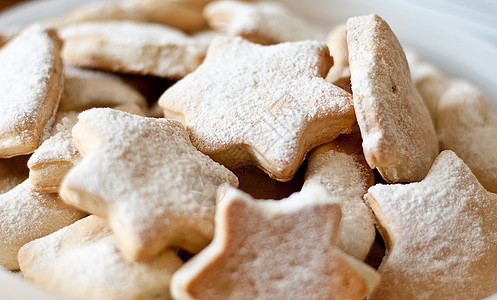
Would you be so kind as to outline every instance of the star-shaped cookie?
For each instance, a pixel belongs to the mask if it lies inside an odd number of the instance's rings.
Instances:
[[[480,299],[497,292],[497,234],[497,195],[484,189],[464,162],[453,151],[443,151],[437,158],[425,179],[420,182],[403,185],[376,185],[369,189],[368,200],[380,224],[380,231],[386,242],[387,255],[378,269],[382,277],[379,285],[369,299]]]
[[[166,116],[178,118],[184,122],[194,144],[199,150],[231,168],[251,164],[257,165],[272,177],[281,181],[288,181],[294,174],[305,157],[306,153],[314,147],[332,140],[341,133],[349,133],[355,122],[354,111],[350,94],[324,80],[332,62],[326,45],[316,41],[309,41],[285,43],[269,46],[258,45],[240,38],[216,37],[209,47],[207,56],[201,66],[167,90],[160,98],[159,103],[164,109]]]
[[[19,261],[24,278],[48,290],[65,297],[78,300],[97,299],[170,299],[169,283],[173,274],[183,263],[173,248],[163,252],[156,258],[149,262],[143,263],[128,261],[123,257],[116,244],[116,239],[106,221],[96,216],[92,215],[43,238],[38,239],[23,246],[19,252]]]
[[[214,239],[210,245],[182,267],[173,277],[171,285],[173,296],[179,299],[361,299],[368,295],[379,279],[375,270],[363,263],[341,252],[335,245],[341,217],[340,205],[329,200],[329,195],[323,187],[315,185],[304,192],[294,194],[288,198],[281,200],[255,200],[241,191],[231,188],[227,192],[218,207],[216,214],[216,229]]]
[[[77,207],[108,219],[117,237],[119,245],[125,256],[133,260],[146,260],[151,259],[167,246],[177,246],[194,253],[203,248],[212,238],[214,231],[215,199],[207,199],[193,196],[197,191],[194,183],[200,181],[209,183],[212,189],[225,182],[235,186],[239,183],[234,174],[195,149],[191,143],[187,133],[180,123],[174,120],[147,118],[107,108],[86,110],[79,115],[79,121],[72,129],[74,141],[84,159],[67,174],[60,189],[60,193],[65,201]],[[204,194],[209,195],[214,192],[205,189]]]
[[[368,16],[350,18],[347,22],[347,42],[349,54],[349,64],[355,111],[363,140],[363,148],[366,159],[371,168],[377,168],[383,178],[389,182],[411,182],[423,179],[439,152],[435,130],[428,110],[412,82],[407,61],[401,45],[387,23],[377,15],[373,14]]]

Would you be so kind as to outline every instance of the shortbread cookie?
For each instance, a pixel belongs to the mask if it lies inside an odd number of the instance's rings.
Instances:
[[[18,156],[13,158],[5,159],[0,159],[0,194],[7,192],[13,188],[21,183],[28,178],[29,170],[27,166],[27,162],[30,156]]]
[[[147,263],[139,263],[127,261],[120,252],[116,243],[116,239],[106,221],[96,216],[90,216],[48,236],[31,242],[22,247],[19,253],[19,258],[21,269],[25,278],[46,289],[69,299],[114,299],[118,300],[131,299],[170,299],[169,283],[172,275],[183,263],[173,250],[166,250],[153,260]]]
[[[374,174],[367,164],[362,153],[360,133],[356,132],[352,135],[343,135],[332,142],[318,147],[309,153],[308,163],[303,191],[315,185],[323,185],[335,201],[341,205],[343,215],[336,245],[346,253],[360,260],[365,259],[375,239],[374,217],[371,211],[363,199],[369,187],[374,184]]]
[[[67,66],[65,68],[65,75],[64,92],[59,107],[59,111],[81,111],[95,107],[110,107],[130,103],[136,104],[146,111],[147,103],[144,97],[136,90],[117,76],[112,74],[92,70],[88,70]]]
[[[0,265],[8,269],[13,270],[19,269],[17,257],[18,251],[23,245],[37,238],[42,237],[70,224],[83,217],[84,213],[66,205],[59,198],[57,194],[42,194],[31,191],[29,180],[25,181],[9,191],[0,195]]]
[[[15,37],[0,49],[0,81],[3,85],[0,89],[0,158],[4,158],[31,153],[39,146],[46,126],[51,126],[53,121],[63,88],[63,74],[62,63],[59,54],[61,44],[54,30],[37,25],[33,25]]]
[[[82,67],[86,67],[119,72],[164,77],[174,79],[180,78],[192,71],[200,64],[204,56],[205,49],[196,43],[194,39],[173,28],[157,24],[138,23],[125,21],[109,21],[105,22],[85,22],[69,25],[59,31],[64,41],[63,56],[65,62]]]
[[[231,168],[252,164],[256,165],[276,180],[287,181],[292,178],[308,151],[316,146],[330,141],[340,134],[350,132],[355,122],[355,117],[350,94],[323,80],[332,62],[326,45],[316,41],[293,42],[269,46],[258,45],[242,39],[218,36],[214,39],[209,48],[206,59],[198,69],[165,91],[158,103],[164,108],[166,117],[176,118],[184,122],[194,144],[199,150]]]
[[[79,112],[61,112],[57,114],[55,125],[52,129],[50,136],[39,148],[35,150],[28,162],[30,183],[33,191],[41,193],[57,193],[62,179],[73,166],[81,160],[81,156],[73,141],[71,131],[72,127],[77,123]]]
[[[241,1],[222,0],[213,2],[207,5],[204,10],[204,14],[210,26],[216,30],[231,36],[239,36],[256,43],[267,44],[274,44],[282,42],[314,39],[319,40],[324,40],[325,34],[323,31],[307,22],[281,4],[276,2],[259,2],[249,3]]]
[[[223,183],[228,183],[234,186],[238,184],[237,178],[228,170],[195,149],[191,143],[187,133],[178,121],[164,119],[146,118],[110,109],[91,109],[80,114],[78,122],[72,130],[75,144],[85,158],[67,174],[59,191],[65,201],[75,206],[108,219],[117,237],[121,249],[126,257],[133,260],[150,260],[167,246],[177,246],[193,253],[200,251],[211,240],[214,230],[215,199],[200,199],[194,196],[194,180],[202,180],[209,183],[212,189]],[[211,190],[204,190],[205,194],[210,194]],[[211,201],[205,204],[199,200]]]
[[[443,151],[435,161],[426,178],[420,182],[403,185],[377,185],[369,189],[368,200],[378,219],[381,231],[387,245],[387,256],[379,267],[379,271],[382,277],[380,284],[369,299],[480,299],[497,292],[497,253],[495,249],[497,242],[497,195],[486,191],[479,183],[465,163],[451,151]]]
[[[349,92],[351,92],[350,77],[350,72],[348,60],[348,50],[347,41],[346,28],[345,24],[341,24],[332,30],[326,39],[326,43],[330,50],[330,55],[333,57],[334,63],[327,75],[326,80],[340,87]]]
[[[33,154],[28,160],[29,174],[32,190],[41,193],[54,193],[58,192],[63,179],[72,167],[81,161],[82,157],[73,141],[72,134],[72,128],[77,123],[79,112],[59,112],[56,117],[56,123],[50,132],[50,136]],[[133,103],[129,103],[113,107],[116,109],[138,115],[144,116],[144,113],[139,106]]]
[[[174,274],[171,286],[173,296],[178,299],[362,299],[370,293],[380,279],[374,269],[340,251],[334,244],[339,229],[341,214],[339,205],[330,201],[329,196],[323,187],[315,186],[304,192],[295,194],[288,198],[278,201],[267,200],[258,202],[246,194],[235,189],[230,188],[220,203],[216,215],[216,228],[214,240],[208,247],[188,262]]]
[[[438,105],[437,116],[437,132],[441,150],[449,149],[454,151],[466,163],[482,185],[488,190],[497,194],[497,113],[491,110],[488,106],[487,100],[478,89],[469,83],[463,80],[452,80],[448,88],[443,94]]]
[[[354,107],[363,140],[363,148],[366,159],[371,168],[377,168],[384,179],[390,182],[405,182],[418,181],[424,178],[438,153],[438,145],[434,127],[427,109],[412,83],[408,65],[402,47],[386,22],[378,16],[372,15],[352,18],[347,21],[347,37],[352,89],[354,97]]]

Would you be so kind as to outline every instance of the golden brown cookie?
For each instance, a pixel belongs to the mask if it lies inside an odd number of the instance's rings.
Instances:
[[[346,253],[360,260],[365,259],[375,239],[374,217],[371,210],[364,201],[363,197],[367,192],[368,188],[374,184],[374,174],[365,161],[362,151],[360,133],[356,130],[353,134],[340,136],[332,142],[315,148],[309,155],[303,191],[315,185],[323,185],[335,201],[341,205],[342,219],[336,245]]]
[[[94,68],[109,71],[115,71],[134,74],[149,75],[174,79],[180,78],[192,71],[201,63],[206,50],[192,38],[176,29],[164,25],[124,21],[103,21],[101,22],[85,22],[68,25],[59,31],[64,41],[63,58],[66,63],[82,67]]]
[[[0,158],[4,158],[31,153],[37,148],[42,141],[45,129],[53,124],[53,120],[63,88],[63,74],[62,63],[59,53],[61,43],[54,30],[40,25],[33,25],[22,32],[0,49],[0,81],[3,87],[0,91]]]
[[[376,185],[369,189],[368,200],[378,220],[381,232],[386,242],[387,254],[379,268],[382,280],[369,299],[480,299],[497,292],[497,253],[495,249],[497,242],[497,195],[486,191],[479,183],[465,163],[451,151],[443,151],[436,160],[425,179],[418,183],[389,185]]]
[[[269,46],[257,45],[240,38],[220,37],[214,39],[209,48],[206,59],[199,68],[171,87],[160,97],[159,104],[165,109],[165,116],[182,120],[189,132],[193,143],[199,150],[225,165],[231,168],[247,165],[256,165],[273,178],[282,181],[287,181],[291,179],[304,159],[307,152],[316,146],[330,141],[340,134],[350,132],[355,122],[355,118],[350,94],[323,80],[331,64],[327,46],[317,41],[309,41],[286,43]]]
[[[74,141],[84,159],[67,174],[60,189],[60,194],[66,202],[107,219],[116,235],[120,249],[125,257],[134,260],[150,260],[167,247],[179,247],[194,253],[199,251],[211,240],[214,230],[215,199],[213,195],[218,185],[226,183],[236,186],[238,181],[235,175],[194,148],[185,130],[179,122],[173,120],[142,117],[106,108],[87,110],[79,115],[79,120],[72,130]]]
[[[173,296],[178,299],[362,299],[368,295],[380,279],[375,270],[363,263],[341,252],[334,244],[338,233],[341,215],[339,204],[330,201],[330,197],[323,187],[315,186],[303,192],[294,194],[288,198],[279,201],[267,200],[255,200],[243,192],[230,188],[218,206],[216,217],[216,229],[214,239],[210,245],[187,263],[175,273],[171,284]]]
[[[214,29],[230,36],[240,36],[255,43],[266,44],[274,44],[282,42],[306,40],[312,39],[321,40],[325,37],[325,33],[318,27],[314,26],[291,11],[282,4],[275,2],[252,2],[254,3],[239,1],[223,0],[213,2],[207,5],[204,10],[204,14],[210,26]]]
[[[438,153],[438,145],[434,127],[427,109],[412,82],[407,62],[402,47],[386,22],[378,16],[374,15],[350,18],[347,22],[347,38],[351,79],[355,111],[363,140],[363,148],[366,160],[371,168],[377,168],[384,179],[390,182],[407,182],[418,181],[424,178]]]
[[[169,282],[173,274],[183,263],[174,251],[169,249],[165,251],[152,261],[145,263],[130,262],[124,258],[118,249],[116,239],[106,221],[96,216],[89,216],[48,236],[33,241],[22,247],[19,253],[19,259],[24,278],[50,291],[70,299],[114,299],[118,300],[131,299],[171,299],[169,289]]]
[[[61,201],[57,194],[42,194],[31,191],[29,180],[25,181],[9,191],[0,195],[0,265],[11,270],[18,270],[19,266],[17,257],[18,251],[23,245],[33,240],[49,234],[82,218],[85,214],[67,205]]]

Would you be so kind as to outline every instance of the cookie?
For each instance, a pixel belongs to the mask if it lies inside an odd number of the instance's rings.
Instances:
[[[497,113],[489,108],[487,100],[483,95],[476,87],[464,80],[454,80],[449,81],[447,90],[442,94],[438,106],[436,119],[439,142],[441,150],[452,150],[466,163],[482,185],[488,190],[497,194]]]
[[[69,299],[170,299],[169,284],[173,272],[177,270],[183,263],[173,250],[166,250],[153,260],[146,263],[130,262],[123,257],[117,246],[116,239],[106,221],[96,216],[89,216],[48,236],[35,240],[23,246],[19,252],[19,259],[24,278],[54,293]]]
[[[362,151],[360,133],[356,130],[353,134],[340,136],[332,142],[318,147],[311,151],[309,155],[303,191],[315,185],[323,185],[335,201],[341,205],[342,219],[336,245],[345,252],[359,260],[365,260],[375,239],[374,215],[363,199],[369,187],[374,184],[374,174],[365,161]]]
[[[380,230],[386,242],[387,254],[379,268],[382,280],[369,299],[480,299],[497,292],[497,275],[494,271],[497,266],[497,254],[494,249],[497,244],[497,221],[497,195],[487,191],[482,187],[464,162],[451,151],[443,151],[435,161],[426,178],[420,182],[403,185],[375,185],[369,189],[368,200],[380,224]]]
[[[309,299],[362,299],[369,294],[380,278],[374,269],[340,251],[334,244],[339,229],[341,214],[339,204],[331,202],[325,189],[319,186],[315,186],[304,192],[294,194],[289,198],[278,201],[267,200],[261,201],[255,200],[243,192],[230,188],[218,206],[216,217],[216,228],[214,240],[209,246],[189,261],[173,275],[171,286],[173,297],[180,299]]]
[[[72,128],[78,121],[79,112],[72,111],[68,112],[57,112],[55,125],[50,132],[50,137],[37,149],[34,152],[29,159],[27,164],[29,168],[29,176],[32,190],[41,193],[54,193],[58,192],[63,179],[72,167],[81,161],[82,157],[73,141],[72,132]],[[138,115],[144,116],[144,112],[139,106],[134,103],[128,103],[113,107],[116,109]]]
[[[246,165],[255,165],[262,169],[272,178],[282,181],[290,180],[304,159],[307,152],[318,145],[331,141],[341,133],[349,133],[356,122],[350,94],[323,80],[332,62],[326,45],[316,41],[291,42],[268,46],[258,45],[242,39],[218,36],[214,39],[209,48],[206,58],[200,67],[165,91],[159,100],[159,105],[164,108],[166,117],[176,118],[185,123],[194,145],[202,152],[230,168],[240,167]]]
[[[193,33],[206,27],[207,27],[207,23],[202,14],[203,9],[207,1],[203,0],[134,0],[132,2],[135,10],[146,16],[148,22],[155,22],[177,28],[188,33]]]
[[[347,39],[352,87],[355,111],[363,140],[363,149],[366,160],[371,168],[377,168],[383,178],[389,182],[407,182],[418,181],[424,178],[438,153],[438,145],[434,127],[427,108],[412,83],[408,65],[402,48],[395,35],[385,21],[376,15],[372,15],[352,18],[347,21]]]
[[[195,196],[195,191],[209,195],[222,183],[228,183],[234,186],[238,184],[237,178],[228,170],[195,149],[191,143],[186,131],[177,121],[165,119],[146,118],[106,108],[87,110],[80,114],[78,123],[72,129],[74,141],[84,159],[67,174],[60,189],[60,194],[66,202],[84,210],[98,215],[107,219],[116,235],[120,249],[125,257],[132,260],[150,260],[167,247],[179,247],[194,253],[199,251],[211,240],[214,230],[215,199],[203,199]],[[204,190],[195,190],[195,180],[201,180],[211,184]]]
[[[21,183],[28,178],[29,173],[29,169],[27,167],[27,162],[30,156],[18,156],[13,158],[5,159],[0,159],[0,195],[10,190]]]
[[[64,41],[63,58],[66,63],[78,66],[125,73],[149,75],[174,79],[179,79],[195,69],[201,63],[205,53],[205,49],[197,44],[194,39],[175,29],[163,25],[123,21],[107,21],[105,22],[83,22],[66,26],[59,31]]]
[[[58,28],[61,28],[70,24],[88,21],[111,21],[122,20],[142,22],[159,23],[179,29],[186,32],[191,33],[206,27],[206,21],[202,15],[202,11],[206,1],[186,0],[132,0],[127,1],[100,3],[93,3],[89,5],[78,8],[62,16],[48,21],[48,23]]]
[[[0,265],[11,270],[17,270],[19,267],[17,256],[19,249],[25,244],[33,240],[49,234],[82,218],[85,214],[67,205],[61,201],[57,194],[42,194],[31,191],[29,180],[25,181],[9,191],[0,195]]]
[[[252,3],[240,1],[223,0],[210,3],[204,8],[204,15],[208,22],[210,27],[214,29],[230,36],[239,36],[255,43],[266,44],[274,44],[282,42],[297,41],[313,39],[319,40],[323,40],[326,34],[294,13],[281,4],[276,2],[254,2]]]
[[[327,37],[326,42],[330,50],[330,54],[333,58],[334,64],[330,69],[326,77],[326,81],[330,82],[340,87],[349,92],[351,92],[350,77],[350,72],[348,60],[348,51],[346,29],[345,23],[333,29]]]
[[[40,25],[33,25],[9,41],[4,47],[0,48],[0,81],[3,87],[0,91],[0,158],[5,158],[32,153],[39,145],[43,136],[45,128],[52,125],[54,116],[58,105],[63,88],[63,74],[62,63],[59,53],[61,43],[54,30]]]
[[[59,106],[59,111],[81,111],[95,107],[110,107],[130,103],[136,104],[144,110],[147,110],[147,103],[143,95],[116,75],[93,70],[89,70],[66,66],[64,71],[65,75],[64,91]]]

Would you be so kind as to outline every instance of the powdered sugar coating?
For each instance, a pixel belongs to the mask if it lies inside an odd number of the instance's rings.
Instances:
[[[68,25],[59,31],[64,41],[63,58],[67,63],[83,67],[87,67],[120,72],[156,76],[177,79],[182,77],[196,68],[201,63],[206,50],[193,38],[188,36],[180,31],[165,25],[124,21],[102,21],[100,22],[84,22]]]
[[[485,190],[460,158],[451,151],[443,151],[436,160],[426,178],[422,182],[403,185],[377,185],[369,188],[369,201],[384,230],[382,234],[387,241],[388,255],[383,261],[379,268],[382,278],[380,284],[370,299],[475,299],[483,298],[497,292],[497,255],[495,251],[497,244],[497,195]]]
[[[165,110],[166,115],[183,115],[193,143],[198,149],[230,167],[253,163],[267,172],[270,176],[283,181],[289,180],[293,175],[309,150],[318,145],[332,140],[340,133],[349,132],[355,121],[350,94],[323,80],[331,62],[326,45],[316,41],[285,43],[272,46],[263,46],[251,43],[240,38],[218,37],[211,44],[206,59],[198,69],[175,84],[161,96],[159,103]]]
[[[49,121],[55,113],[59,102],[62,89],[63,75],[61,68],[61,60],[58,53],[60,42],[52,29],[38,25],[33,25],[22,32],[0,49],[0,80],[3,84],[0,90],[0,157],[10,157],[16,155],[29,154],[36,148],[46,126],[52,126]]]
[[[78,148],[85,158],[67,174],[61,188],[61,194],[65,201],[109,220],[113,229],[117,236],[121,249],[128,258],[137,259],[149,259],[168,246],[178,246],[194,252],[209,242],[213,234],[213,222],[215,207],[202,205],[195,200],[192,193],[192,184],[195,179],[201,178],[215,186],[225,182],[237,186],[238,179],[228,170],[199,152],[192,146],[187,133],[179,123],[174,120],[146,118],[110,109],[103,108],[85,111],[79,115],[79,121],[73,129],[73,135]]]
[[[323,145],[315,149],[309,156],[304,185],[301,191],[304,191],[314,185],[323,185],[332,197],[332,199],[341,205],[342,214],[341,227],[338,235],[337,246],[348,254],[360,260],[364,260],[370,249],[375,237],[374,217],[371,211],[364,201],[363,198],[369,188],[374,182],[374,176],[372,171],[367,165],[362,154],[359,153],[351,154],[337,148],[333,143]]]
[[[22,271],[26,279],[53,292],[72,299],[145,299],[152,296],[162,299],[170,299],[169,290],[169,282],[173,272],[182,265],[182,261],[173,250],[168,250],[152,261],[147,263],[139,263],[127,261],[120,252],[116,244],[115,238],[105,220],[95,216],[90,216],[43,238],[39,239],[24,246],[20,251],[19,258]]]
[[[384,179],[390,182],[404,182],[419,181],[425,176],[438,153],[438,145],[434,127],[427,109],[412,83],[408,65],[402,47],[386,22],[376,15],[356,17],[347,20],[347,35],[350,69],[355,111],[363,139],[363,148],[367,162],[373,168],[377,167]]]
[[[235,189],[229,189],[220,204],[216,216],[216,233],[213,242],[203,251],[186,264],[173,276],[172,291],[174,297],[184,299],[195,299],[201,295],[206,299],[232,298],[255,299],[309,299],[313,298],[320,299],[361,299],[366,296],[372,287],[368,285],[366,277],[377,280],[377,276],[372,268],[344,254],[334,246],[341,215],[339,205],[331,201],[325,189],[320,186],[314,186],[303,192],[294,194],[288,198],[277,201],[271,200],[258,201]]]
[[[207,5],[204,10],[204,14],[209,23],[209,25],[215,29],[231,36],[240,36],[253,42],[265,44],[274,44],[282,42],[296,41],[312,39],[319,40],[323,40],[326,34],[318,27],[311,24],[288,9],[281,3],[265,1],[266,2],[253,2],[249,3],[240,1],[222,0],[224,1],[215,1]]]
[[[0,265],[11,270],[15,270],[19,268],[17,257],[18,250],[25,244],[37,238],[44,236],[72,223],[84,216],[84,213],[66,205],[59,198],[57,194],[42,194],[31,191],[29,180],[25,180],[24,182],[6,193],[0,195]]]

